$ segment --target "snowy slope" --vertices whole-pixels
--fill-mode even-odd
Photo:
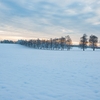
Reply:
[[[91,49],[84,52],[80,49],[68,51],[61,51],[41,50],[34,50],[34,49],[15,44],[0,44],[0,100],[100,100],[100,50],[96,50],[94,53]]]

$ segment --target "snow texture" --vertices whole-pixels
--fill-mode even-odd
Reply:
[[[84,52],[81,50],[77,48],[78,49],[73,49],[70,51],[66,51],[46,50],[38,50],[30,48],[16,44],[0,44],[0,100],[100,100],[100,50],[92,51],[92,49],[89,49]]]

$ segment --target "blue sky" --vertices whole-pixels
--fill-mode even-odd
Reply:
[[[0,0],[0,39],[14,39],[12,40],[20,39],[30,39],[35,38],[46,39],[53,38],[70,35],[70,36],[74,42],[78,42],[81,36],[85,33],[88,35],[88,38],[92,33],[100,38],[100,0]]]

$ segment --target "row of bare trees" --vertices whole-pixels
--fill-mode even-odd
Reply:
[[[26,41],[28,40],[19,40],[18,42],[19,44],[27,46],[38,49],[47,49],[56,50],[54,49],[59,50],[64,50],[65,49],[70,50],[72,46],[72,41],[69,35],[68,36],[59,38],[52,39],[52,38],[49,40],[42,40],[38,39],[36,40],[32,40]]]
[[[69,35],[64,37],[58,38],[52,39],[52,38],[48,40],[44,40],[36,39],[38,40],[33,39],[29,40],[19,40],[16,42],[14,42],[10,40],[6,40],[0,41],[2,43],[18,43],[22,45],[23,45],[37,49],[44,49],[59,50],[65,50],[63,49],[70,50],[72,47],[73,46],[75,45],[72,45],[72,40]],[[80,38],[79,46],[78,44],[77,47],[80,47],[84,52],[86,48],[92,48],[94,52],[97,47],[98,41],[98,37],[94,35],[92,35],[88,38],[86,34],[82,34],[84,35]]]
[[[59,50],[64,50],[65,49],[70,50],[71,49],[73,45],[72,46],[72,41],[69,35],[64,37],[58,38],[52,39],[52,38],[49,40],[39,40],[41,39],[33,40],[28,40],[30,41],[24,40],[19,40],[18,42],[19,44],[27,46],[38,49],[47,49],[56,50],[54,49]],[[88,39],[86,34],[82,34],[84,35],[80,38],[80,41],[78,47],[80,47],[84,52],[85,50],[85,49],[90,47],[91,48],[92,48],[94,52],[97,47],[98,39],[98,37],[94,35],[92,35],[88,38],[90,39]]]
[[[98,39],[98,37],[94,35],[92,35],[88,38],[90,39],[88,39],[86,34],[82,34],[84,35],[80,38],[80,42],[79,45],[83,50],[84,52],[87,47],[89,43],[89,48],[90,46],[93,50],[94,52],[97,47]]]

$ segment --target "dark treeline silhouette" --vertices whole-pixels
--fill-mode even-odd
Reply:
[[[11,43],[12,44],[13,43],[17,43],[11,40],[3,40],[1,41],[0,42],[1,43]]]
[[[72,45],[72,40],[69,35],[64,37],[52,39],[52,38],[48,40],[33,39],[29,40],[19,40],[15,42],[11,40],[6,40],[0,41],[0,43],[15,43],[23,45],[36,49],[42,49],[57,50],[69,50],[73,47],[78,47],[82,49],[84,52],[86,48],[92,48],[94,52],[96,48],[97,49],[100,49],[100,47],[97,46],[98,42],[98,37],[94,35],[92,35],[88,38],[90,39],[88,39],[86,34],[83,34],[83,35],[80,39],[79,45]]]
[[[72,46],[72,41],[70,37],[71,36],[67,36],[65,37],[58,38],[52,39],[52,38],[49,40],[39,40],[41,39],[33,40],[35,39],[29,40],[19,40],[16,42],[20,44],[23,45],[37,49],[44,49],[57,50],[64,50],[65,49],[70,50]]]
[[[79,47],[82,49],[83,49],[84,52],[87,47],[94,49],[93,50],[94,52],[97,47],[100,48],[97,46],[98,42],[98,37],[94,35],[91,35],[89,38],[89,42],[87,36],[88,35],[84,34],[83,35],[80,39]],[[88,45],[89,43],[89,47]]]

